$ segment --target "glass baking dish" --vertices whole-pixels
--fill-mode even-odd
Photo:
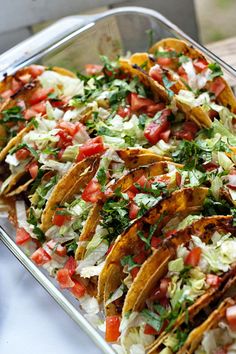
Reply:
[[[211,60],[218,62],[224,69],[232,87],[236,87],[236,71],[215,55],[189,37],[176,26],[160,14],[149,9],[134,7],[125,7],[90,16],[73,16],[65,18],[8,51],[0,56],[0,75],[11,74],[21,67],[34,63],[50,66],[54,65],[64,67],[76,71],[82,71],[86,63],[99,63],[101,54],[111,58],[129,52],[145,51],[152,43],[166,37],[176,37],[185,40],[199,49]],[[8,220],[4,212],[4,205],[0,209],[0,233],[2,241],[24,266],[68,314],[93,340],[103,352],[109,354],[114,353],[113,348],[105,342],[101,333],[91,325],[83,315],[83,311],[79,307],[79,302],[70,296],[69,292],[59,289],[55,281],[44,271],[36,267],[33,263],[14,242],[15,232],[13,227]]]

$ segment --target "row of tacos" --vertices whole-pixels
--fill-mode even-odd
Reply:
[[[209,62],[201,53],[184,42],[176,39],[164,39],[153,46],[148,53],[136,53],[127,58],[119,58],[115,63],[102,56],[103,65],[87,65],[85,74],[74,74],[61,68],[51,68],[35,65],[19,70],[14,76],[5,78],[0,87],[1,105],[0,109],[1,145],[0,159],[1,195],[7,199],[16,201],[16,215],[12,218],[17,227],[16,242],[25,249],[36,264],[45,268],[58,282],[61,288],[67,289],[78,298],[90,321],[101,329],[105,321],[106,341],[112,342],[115,350],[121,354],[161,353],[166,354],[178,353],[215,354],[232,352],[236,317],[227,315],[234,303],[234,299],[226,299],[217,310],[218,303],[233,287],[236,280],[236,240],[235,236],[236,194],[236,147],[235,126],[236,100],[218,64]],[[217,333],[223,331],[224,345],[218,341]]]

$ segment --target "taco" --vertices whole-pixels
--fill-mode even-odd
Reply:
[[[6,146],[11,139],[15,136],[27,125],[29,120],[40,114],[45,116],[49,103],[56,107],[65,109],[65,106],[68,105],[68,101],[71,96],[81,91],[80,80],[75,78],[74,74],[66,69],[55,67],[49,69],[45,67],[37,65],[32,65],[27,68],[21,69],[12,77],[6,77],[1,86],[6,86],[5,81],[10,82],[16,86],[18,82],[18,88],[14,90],[14,94],[10,97],[2,104],[0,114],[1,140],[0,145],[2,150],[0,154],[0,162],[5,157],[10,148],[14,145],[14,141],[8,146]],[[7,90],[8,92],[12,90]]]
[[[189,333],[187,338],[185,342],[177,352],[179,354],[189,353],[202,354],[210,353],[209,354],[217,353],[221,354],[234,353],[236,344],[235,333],[236,330],[235,325],[235,316],[236,304],[235,299],[231,298],[226,298],[210,315],[202,324],[194,329]],[[169,349],[169,354],[173,353]],[[166,354],[168,353],[166,350]]]
[[[184,41],[172,38],[166,38],[153,45],[149,52],[153,54],[157,64],[163,69],[169,69],[179,76],[176,77],[181,80],[188,89],[189,86],[191,90],[203,90],[215,95],[212,99],[210,96],[210,101],[218,103],[228,108],[232,112],[236,113],[236,99],[230,87],[223,77],[222,78],[223,73],[219,65],[215,63],[208,62],[204,55],[198,50],[189,45]]]
[[[105,288],[110,283],[106,280],[113,274],[119,274],[120,284],[127,274],[123,272],[127,267],[129,270],[128,273],[130,282],[136,277],[138,273],[140,265],[146,260],[159,245],[162,240],[162,235],[161,230],[165,230],[163,234],[171,234],[180,222],[184,220],[192,214],[199,213],[203,207],[203,203],[208,192],[208,188],[183,188],[159,199],[154,205],[143,217],[132,224],[129,229],[119,236],[107,258],[102,272],[99,278],[99,289],[98,298],[101,301],[105,295],[105,302],[109,299],[110,293]],[[137,266],[126,267],[126,263],[130,262]],[[199,216],[193,216],[192,220]],[[109,307],[113,307],[112,302]],[[134,257],[137,261],[133,261]],[[108,306],[106,311],[109,311]]]
[[[168,193],[179,187],[180,175],[182,166],[171,162],[165,162],[163,161],[140,167],[125,174],[112,185],[110,187],[110,194],[107,193],[107,198],[104,202],[94,206],[94,211],[87,220],[86,225],[86,229],[79,239],[79,246],[76,252],[76,257],[79,261],[79,268],[82,274],[86,274],[87,257],[93,259],[92,254],[96,251],[96,247],[91,248],[95,239],[98,244],[104,241],[108,246],[110,252],[117,237],[137,218],[141,218],[143,214]],[[101,258],[103,260],[104,254]]]
[[[187,310],[188,321],[192,321],[195,316],[214,299],[221,297],[236,280],[236,271],[234,251],[235,237],[235,227],[233,227],[233,220],[231,216],[222,217],[218,216],[199,220],[190,227],[177,233],[162,244],[157,252],[151,256],[141,269],[136,281],[127,296],[123,314],[132,309],[133,318],[135,315],[138,324],[138,317],[140,325],[134,327],[152,338],[149,344],[150,352],[158,353],[170,343],[174,331],[182,332],[181,325],[185,326],[186,314]],[[146,280],[149,273],[151,276],[144,289],[137,291],[143,281],[145,273]],[[167,259],[158,261],[164,250]],[[175,352],[179,349],[176,345]],[[128,329],[131,333],[134,329]]]

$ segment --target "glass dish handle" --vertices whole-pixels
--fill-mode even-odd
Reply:
[[[40,53],[42,51],[52,46],[73,32],[80,29],[85,26],[92,23],[91,22],[98,16],[94,15],[77,15],[73,16],[68,16],[61,19],[57,21],[53,24],[46,28],[35,34],[29,38],[21,42],[7,51],[0,55],[0,75],[9,74],[9,68],[11,71],[15,68],[21,63]]]

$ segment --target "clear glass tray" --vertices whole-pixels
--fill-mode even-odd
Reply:
[[[166,37],[176,37],[185,40],[199,49],[211,60],[218,62],[224,69],[232,86],[236,88],[236,71],[216,56],[190,38],[176,26],[158,13],[149,9],[134,7],[124,7],[93,16],[73,16],[60,20],[56,24],[25,41],[0,56],[0,75],[11,74],[21,67],[33,63],[61,66],[73,70],[83,70],[85,63],[98,63],[100,54],[112,57],[129,52],[146,51],[150,43],[150,29],[154,42]],[[69,293],[58,288],[56,282],[43,271],[36,267],[33,263],[14,242],[15,231],[8,219],[0,217],[0,235],[3,242],[25,267],[68,314],[93,340],[106,354],[114,353],[113,348],[104,341],[103,335],[88,322],[83,315],[83,311],[79,307],[79,302],[73,298]]]

